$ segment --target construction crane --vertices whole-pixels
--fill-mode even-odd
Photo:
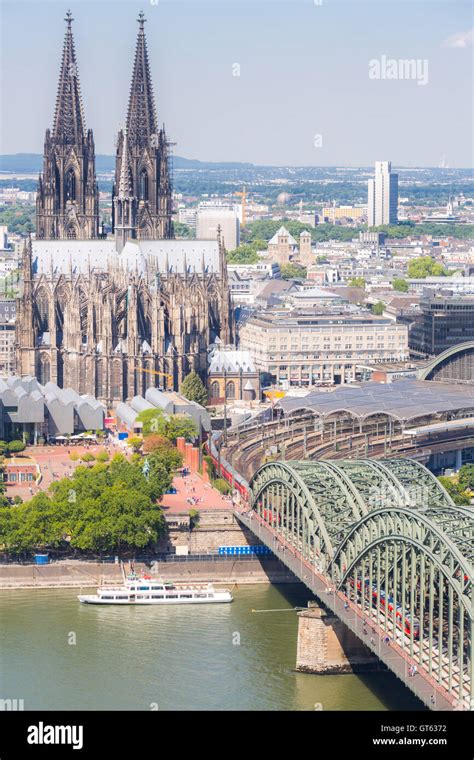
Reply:
[[[145,368],[136,367],[136,372],[144,372],[160,376],[164,376],[165,377],[173,383],[173,376],[172,374]]]
[[[244,227],[246,224],[246,213],[247,195],[246,188],[244,185],[243,190],[243,191],[234,193],[236,196],[241,197],[242,201],[241,200],[242,206],[242,222],[241,226]]]

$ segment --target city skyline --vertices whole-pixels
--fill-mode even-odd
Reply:
[[[146,16],[151,68],[160,121],[164,122],[179,156],[212,162],[235,161],[266,165],[321,166],[369,166],[379,159],[389,159],[394,166],[437,166],[443,161],[453,169],[472,166],[472,111],[471,78],[460,74],[469,65],[472,41],[469,3],[430,2],[430,15],[426,16],[426,3],[362,3],[356,10],[345,3],[282,2],[240,3],[184,2],[172,3],[161,0],[157,5],[129,0],[121,3],[71,3],[5,2],[1,3],[3,37],[2,126],[1,153],[42,153],[41,133],[52,121],[57,84],[57,72],[64,36],[64,16],[69,4],[73,15],[79,73],[87,125],[94,130],[97,154],[113,154],[115,134],[123,123],[126,106],[122,91],[129,86],[129,64],[134,48],[136,18],[143,5]],[[376,39],[363,28],[368,16],[381,27]],[[20,29],[22,42],[20,61],[17,55]],[[418,64],[403,70],[403,61]],[[28,100],[17,96],[28,91]],[[335,42],[342,43],[335,54]]]

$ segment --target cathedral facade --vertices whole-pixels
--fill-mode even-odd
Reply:
[[[38,184],[35,240],[26,241],[23,253],[23,292],[17,303],[16,356],[17,374],[36,376],[40,383],[52,382],[98,398],[110,406],[156,386],[177,390],[184,376],[193,368],[205,381],[208,364],[208,347],[218,336],[225,344],[232,340],[233,325],[223,240],[173,240],[169,145],[164,129],[158,127],[147,53],[143,14],[139,14],[139,27],[126,122],[118,136],[113,201],[112,235],[99,232],[99,206],[92,130],[86,131],[70,17],[68,12],[53,129],[46,132],[43,170]]]

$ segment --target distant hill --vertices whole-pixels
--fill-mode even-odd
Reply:
[[[43,157],[39,154],[32,153],[0,154],[0,172],[4,172],[25,174],[38,173],[42,168]],[[251,163],[227,162],[220,163],[216,162],[205,162],[197,160],[174,156],[173,163],[175,169],[196,169],[249,168],[255,166]],[[113,172],[115,164],[115,156],[110,155],[98,154],[96,157],[96,172],[101,173]]]

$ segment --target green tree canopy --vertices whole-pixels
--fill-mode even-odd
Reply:
[[[280,265],[281,278],[286,279],[290,279],[299,278],[306,279],[307,271],[305,267],[295,263],[289,262],[291,263]]]
[[[439,476],[439,480],[453,500],[455,504],[460,505],[466,505],[470,504],[470,498],[468,494],[466,494],[459,484],[454,481],[449,477],[443,476]]]
[[[174,233],[176,238],[188,238],[192,237],[192,231],[186,224],[179,222],[174,221],[173,224]]]
[[[396,277],[398,278],[393,278],[392,285],[393,289],[399,292],[408,292],[408,283],[405,279]]]
[[[116,455],[110,463],[99,463],[90,468],[83,466],[78,467],[71,478],[65,478],[52,484],[48,493],[42,491],[28,502],[15,507],[0,506],[0,541],[11,553],[19,553],[42,549],[60,548],[94,553],[130,551],[154,546],[165,530],[165,523],[161,508],[155,504],[172,483],[172,472],[167,461],[157,453],[149,458],[150,470],[146,476],[143,471],[143,459],[133,464],[121,455]]]
[[[467,490],[474,491],[474,464],[464,464],[460,469],[458,475],[458,484],[462,490]]]
[[[177,414],[167,415],[159,410],[144,410],[137,415],[137,420],[143,423],[142,433],[145,438],[149,435],[153,434],[157,434],[166,438],[174,444],[178,437],[183,437],[188,441],[192,441],[198,434],[197,426],[193,419],[186,414]]]
[[[356,287],[365,288],[365,279],[362,277],[354,277],[349,280],[348,284],[352,287]]]
[[[23,451],[26,447],[24,442],[20,440],[13,440],[7,444],[7,451],[10,453],[18,453]]]
[[[445,269],[443,265],[435,261],[429,256],[423,256],[409,261],[408,270],[408,277],[415,279],[423,279],[429,276],[449,276],[449,271]]]
[[[180,389],[180,393],[186,397],[189,401],[193,401],[203,406],[207,405],[208,395],[206,388],[198,374],[194,371],[191,371],[185,378],[182,383]]]
[[[227,253],[227,259],[229,264],[256,264],[259,260],[258,250],[261,250],[254,244],[242,244],[237,248],[232,250]]]
[[[163,412],[159,409],[147,409],[140,412],[137,416],[137,421],[142,423],[142,434],[146,436],[157,432],[158,425],[158,421],[163,419]]]
[[[378,303],[373,304],[371,308],[372,314],[377,315],[375,316],[380,316],[384,313],[385,307],[385,306],[384,302],[380,301],[376,302]]]

